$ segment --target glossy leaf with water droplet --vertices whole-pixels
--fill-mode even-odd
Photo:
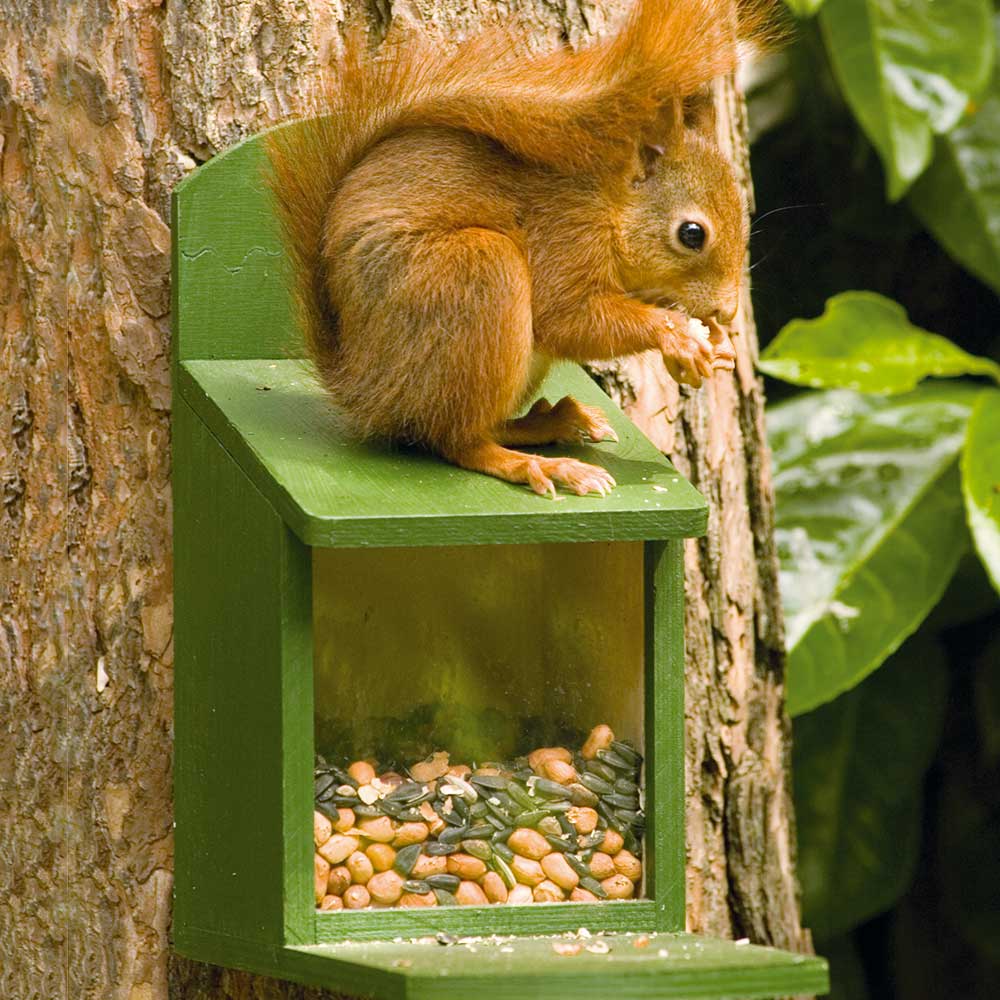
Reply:
[[[788,649],[787,692],[789,711],[796,716],[847,691],[878,667],[917,628],[942,595],[968,543],[957,466],[969,418],[981,389],[963,384],[929,384],[908,395],[888,397],[867,396],[842,390],[808,394],[768,409],[769,438],[774,453],[776,494],[776,539],[781,560],[781,588],[786,617]]]

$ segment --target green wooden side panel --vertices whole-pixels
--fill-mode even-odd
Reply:
[[[211,160],[175,187],[172,200],[174,354],[177,359],[204,358],[250,359],[300,357],[304,353],[293,316],[284,269],[285,256],[265,182],[266,159],[261,136],[255,136]]]
[[[188,407],[177,399],[174,410],[175,646],[175,789],[176,850],[174,929],[179,951],[221,963],[226,957],[202,948],[205,933],[224,940],[270,946],[314,940],[311,900],[311,780],[312,752],[311,571],[309,555]]]
[[[558,501],[538,497],[525,488],[457,468],[426,454],[348,441],[339,430],[327,397],[302,361],[195,361],[182,364],[177,374],[179,390],[303,541],[314,546],[390,546],[593,541],[686,537],[704,534],[707,516],[706,502],[576,365],[557,366],[540,391],[553,400],[568,393],[605,409],[621,441],[548,450],[605,466],[620,485],[609,497],[561,495]]]
[[[647,866],[647,894],[655,901],[656,911],[653,926],[660,931],[679,932],[685,928],[685,872],[684,785],[685,781],[684,740],[684,686],[683,540],[645,543],[644,564],[646,613],[644,625],[646,680],[645,808],[649,823],[646,836]]]

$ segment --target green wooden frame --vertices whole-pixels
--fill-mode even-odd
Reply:
[[[284,278],[281,248],[262,178],[263,155],[259,136],[218,157],[178,186],[174,196],[174,398],[176,849],[174,943],[187,956],[354,993],[385,997],[544,996],[549,1000],[606,995],[610,988],[624,997],[758,997],[823,990],[828,980],[822,960],[684,935],[683,538],[704,533],[705,502],[578,368],[557,369],[542,389],[552,396],[569,392],[605,407],[622,443],[581,448],[579,454],[612,469],[621,485],[611,498],[569,497],[556,505],[510,485],[456,469],[429,457],[348,443],[334,433],[324,396],[300,361]],[[619,902],[321,914],[314,906],[311,863],[313,722],[311,548],[324,546],[367,547],[602,541],[644,542],[646,795],[648,820],[645,900]],[[615,933],[612,956],[558,957],[543,937],[582,928]],[[515,935],[510,949],[477,956],[431,944],[400,944],[439,933]],[[639,933],[655,935],[648,948],[632,947]]]

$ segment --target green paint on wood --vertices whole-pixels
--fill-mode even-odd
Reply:
[[[685,925],[684,741],[683,540],[645,543],[645,601],[646,720],[645,803],[648,827],[646,837],[646,892],[656,902],[655,928],[660,931],[682,931]]]
[[[265,179],[266,159],[259,135],[216,157],[175,187],[172,203],[173,261],[172,288],[175,359],[218,358],[237,359],[302,357],[303,351],[294,318],[285,270],[285,256]]]
[[[622,540],[694,536],[705,531],[707,512],[704,500],[576,365],[559,366],[539,391],[553,400],[567,393],[605,409],[621,441],[548,450],[608,467],[620,485],[609,497],[563,495],[556,501],[536,496],[526,488],[458,469],[430,455],[349,441],[338,429],[329,401],[304,364],[292,361],[187,362],[178,371],[179,392],[204,420],[302,540],[313,546],[391,546]]]
[[[175,819],[178,830],[175,857],[175,926],[188,935],[204,930],[231,938],[271,945],[313,940],[311,858],[312,679],[309,554],[186,405],[177,400],[174,407],[175,619]]]

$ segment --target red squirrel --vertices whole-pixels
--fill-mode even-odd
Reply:
[[[450,462],[555,496],[557,485],[578,494],[607,493],[616,483],[606,470],[577,460],[524,453],[515,447],[615,438],[603,412],[566,397],[554,405],[540,399],[525,416],[515,417],[554,361],[607,359],[657,348],[676,381],[697,387],[716,370],[732,371],[736,360],[727,329],[737,315],[748,233],[746,202],[731,165],[716,143],[709,82],[736,65],[738,36],[746,33],[746,5],[732,0],[638,0],[617,36],[579,52],[561,51],[529,59],[516,57],[508,40],[487,34],[445,54],[425,38],[387,45],[377,56],[367,55],[363,41],[351,40],[332,91],[330,113],[269,136],[270,179],[292,269],[308,351],[335,403],[355,433],[423,446]],[[757,32],[766,19],[760,3],[748,12]],[[706,324],[709,336],[688,329],[693,317]]]

